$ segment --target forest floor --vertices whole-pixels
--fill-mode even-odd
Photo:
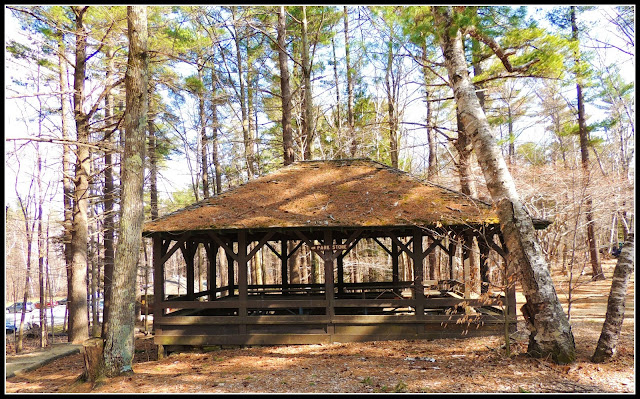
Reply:
[[[557,365],[547,359],[535,359],[526,354],[528,338],[523,322],[518,324],[518,331],[511,340],[511,357],[505,357],[504,338],[500,336],[456,339],[385,341],[341,344],[264,346],[216,348],[208,351],[175,353],[159,361],[152,336],[137,335],[133,374],[109,379],[95,386],[78,379],[83,369],[82,354],[71,355],[54,361],[38,369],[6,380],[5,393],[356,393],[397,392],[492,393],[523,392],[546,393],[635,393],[635,355],[634,280],[630,282],[622,331],[616,356],[609,362],[598,364],[590,362],[602,328],[615,260],[603,262],[606,280],[591,282],[588,276],[582,276],[574,294],[571,310],[571,323],[577,349],[577,360],[569,365]],[[566,276],[553,275],[558,295],[566,309]],[[34,338],[27,341],[26,349],[37,348]],[[523,304],[525,298],[518,296],[518,308]],[[7,340],[7,353],[11,353],[11,343]]]

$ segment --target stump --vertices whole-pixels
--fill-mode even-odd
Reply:
[[[82,351],[84,359],[84,374],[83,376],[86,381],[95,382],[103,375],[104,365],[103,351],[104,343],[103,338],[95,337],[84,341]]]

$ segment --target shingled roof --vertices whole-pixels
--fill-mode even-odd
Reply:
[[[300,161],[223,193],[204,200],[145,224],[143,230],[145,235],[158,232],[171,232],[209,230],[292,228],[304,228],[320,226],[340,227],[435,226],[479,224],[498,224],[498,219],[490,204],[470,198],[463,194],[414,177],[407,173],[368,159],[352,159],[324,161]]]

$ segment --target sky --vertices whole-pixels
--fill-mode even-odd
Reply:
[[[35,135],[34,127],[20,121],[21,111],[15,107],[15,101],[7,101],[14,93],[7,90],[12,76],[18,76],[25,71],[12,69],[12,64],[7,62],[5,66],[5,138],[31,136]],[[185,188],[186,182],[190,182],[189,172],[184,160],[177,159],[170,162],[169,167],[163,172],[163,176],[169,180],[160,182],[160,191],[169,192],[176,188]],[[5,141],[5,205],[15,206],[15,177],[16,163],[7,164],[7,151],[14,146],[15,141]],[[5,7],[5,47],[6,40],[15,37],[15,33],[20,30],[16,22]],[[628,58],[622,65],[627,81],[635,81],[635,58]],[[534,126],[522,133],[521,140],[529,141],[543,134],[539,127]],[[59,181],[61,177],[59,167],[52,164],[46,171],[49,180]],[[408,137],[408,146],[421,144],[420,131],[416,131],[412,137]],[[22,180],[19,184],[21,191],[25,191],[29,180],[28,173],[21,173]],[[619,51],[611,50],[606,59],[621,59]],[[596,32],[595,36],[604,39],[612,33],[603,28],[601,32]],[[44,144],[40,148],[51,152],[45,158],[55,158],[53,149],[47,148],[53,146]],[[411,120],[411,116],[419,120],[420,113],[407,110],[407,120]],[[424,157],[424,149],[418,146],[414,148],[417,158]],[[47,203],[58,208],[61,195],[56,195],[53,202]],[[21,159],[24,165],[22,170],[28,169],[29,160],[25,157]],[[591,106],[590,113],[597,116],[597,110]],[[333,73],[327,69],[328,73]],[[334,95],[333,91],[330,95]]]

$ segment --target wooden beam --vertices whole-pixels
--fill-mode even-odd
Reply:
[[[191,233],[188,232],[180,236],[177,241],[175,245],[163,255],[161,262],[163,264],[174,254],[177,249],[181,248],[183,243],[190,237]],[[164,244],[166,245],[171,240],[166,240],[168,242]]]
[[[388,254],[392,256],[392,250],[389,250],[382,242],[378,240],[379,239],[375,237],[371,238]],[[392,245],[394,245],[393,242]]]
[[[247,256],[248,260],[253,258],[257,252],[257,251],[261,249],[264,245],[275,233],[273,232],[268,232],[258,243],[251,251]]]
[[[434,243],[438,246],[444,251],[448,254],[448,250],[449,251],[442,243],[442,239],[443,240],[447,237],[443,236],[442,235],[439,239],[435,234],[430,234],[428,231],[425,235],[429,237],[433,242],[431,245]]]
[[[265,245],[279,258],[283,257],[282,256],[280,251],[279,253],[270,243],[266,242]]]
[[[413,256],[413,251],[409,250],[408,245],[410,244],[411,240],[406,244],[399,240],[393,233],[389,232],[388,234],[391,239],[405,252],[410,256]]]
[[[316,251],[311,248],[313,248],[313,244],[311,242],[301,231],[297,230],[295,232],[302,241],[307,244],[308,247],[313,251],[317,253],[318,253],[319,256],[323,257],[324,253],[324,251]]]
[[[238,255],[234,252],[232,248],[232,243],[230,248],[226,243],[216,234],[212,232],[208,231],[207,234],[217,243],[224,249],[228,256],[232,257],[233,259],[237,261],[238,259]]]

